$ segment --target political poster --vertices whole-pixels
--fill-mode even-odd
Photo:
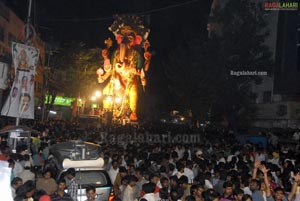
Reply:
[[[39,55],[39,49],[34,47],[18,43],[12,43],[12,55],[13,63],[15,70],[15,78],[9,95],[1,111],[1,115],[19,118],[34,119],[34,83],[36,71],[36,67],[38,63]]]

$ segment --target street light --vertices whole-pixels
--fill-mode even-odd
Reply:
[[[95,94],[96,97],[101,97],[101,95],[102,95],[100,91],[96,91]]]
[[[117,104],[121,102],[121,98],[120,97],[116,97],[115,99],[115,103],[117,103]]]

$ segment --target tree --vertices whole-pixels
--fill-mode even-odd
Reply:
[[[194,36],[192,40],[188,43],[179,44],[175,49],[170,52],[169,57],[165,64],[166,68],[166,74],[169,80],[169,87],[178,98],[180,105],[185,109],[191,108],[194,115],[201,120],[205,119],[207,113],[211,113],[211,120],[218,122],[225,118],[234,129],[238,126],[238,120],[248,121],[254,113],[254,109],[251,103],[253,96],[250,89],[250,85],[252,81],[259,78],[254,76],[232,76],[230,71],[266,71],[270,72],[272,66],[271,53],[264,42],[269,33],[265,28],[267,24],[261,8],[253,2],[245,0],[238,1],[232,0],[228,0],[226,4],[222,7],[218,7],[212,11],[212,16],[210,20],[210,24],[214,24],[217,28],[213,30],[209,39]]]
[[[231,71],[248,71],[252,72],[257,71],[267,71],[270,76],[273,62],[271,58],[272,54],[267,46],[264,42],[268,35],[267,24],[265,12],[262,8],[262,4],[257,4],[251,1],[243,0],[239,1],[229,0],[223,8],[217,7],[213,12],[214,15],[212,21],[216,23],[220,26],[220,35],[214,35],[211,40],[218,38],[220,42],[218,49],[219,56],[223,65],[220,66],[223,70],[220,76],[220,86],[223,86],[216,101],[215,108],[216,114],[221,113],[229,122],[233,129],[236,129],[240,122],[249,120],[255,115],[253,105],[251,102],[253,99],[253,95],[250,89],[250,83],[259,78],[258,76],[232,76]]]
[[[49,84],[48,91],[52,97],[52,104],[50,103],[47,109],[49,110],[52,106],[54,100],[53,98],[59,93],[63,93],[65,96],[77,98],[88,99],[89,95],[100,86],[97,82],[97,78],[96,71],[99,67],[102,61],[102,58],[100,54],[100,49],[95,48],[91,49],[87,48],[83,43],[77,43],[73,42],[71,43],[64,44],[57,54],[53,55],[52,62],[51,62],[53,67]]]

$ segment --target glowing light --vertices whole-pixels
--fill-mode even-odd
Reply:
[[[55,111],[51,111],[51,109],[49,113],[52,114],[56,115],[58,113]]]
[[[94,97],[93,95],[91,98],[92,101],[95,101],[96,99],[95,95]]]
[[[95,93],[96,97],[101,97],[101,95],[102,95],[100,91],[98,91]]]
[[[106,101],[111,102],[112,102],[112,97],[111,96],[107,96],[106,99]]]
[[[115,100],[116,103],[120,103],[121,102],[121,98],[120,97],[116,97]]]

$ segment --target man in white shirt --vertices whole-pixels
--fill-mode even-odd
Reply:
[[[119,171],[118,162],[114,160],[113,162],[112,160],[112,167],[109,169],[108,173],[111,180],[112,184],[114,184],[116,177]]]
[[[128,184],[126,188],[125,189],[122,199],[122,201],[133,201],[137,198],[135,197],[136,195],[136,188],[135,190],[136,186],[136,182],[138,181],[137,177],[133,175],[129,175],[128,178]]]
[[[24,183],[29,180],[35,181],[35,174],[30,170],[31,168],[30,162],[28,160],[25,164],[24,169],[19,175],[19,176],[23,181]]]
[[[143,184],[142,189],[145,194],[141,199],[144,199],[148,201],[155,201],[154,190],[155,192],[156,185],[154,183],[150,182],[149,183]]]
[[[191,160],[187,160],[186,164],[186,168],[185,166],[183,174],[184,175],[188,177],[188,183],[191,184],[193,183],[194,177],[194,172],[192,171],[193,163]]]

